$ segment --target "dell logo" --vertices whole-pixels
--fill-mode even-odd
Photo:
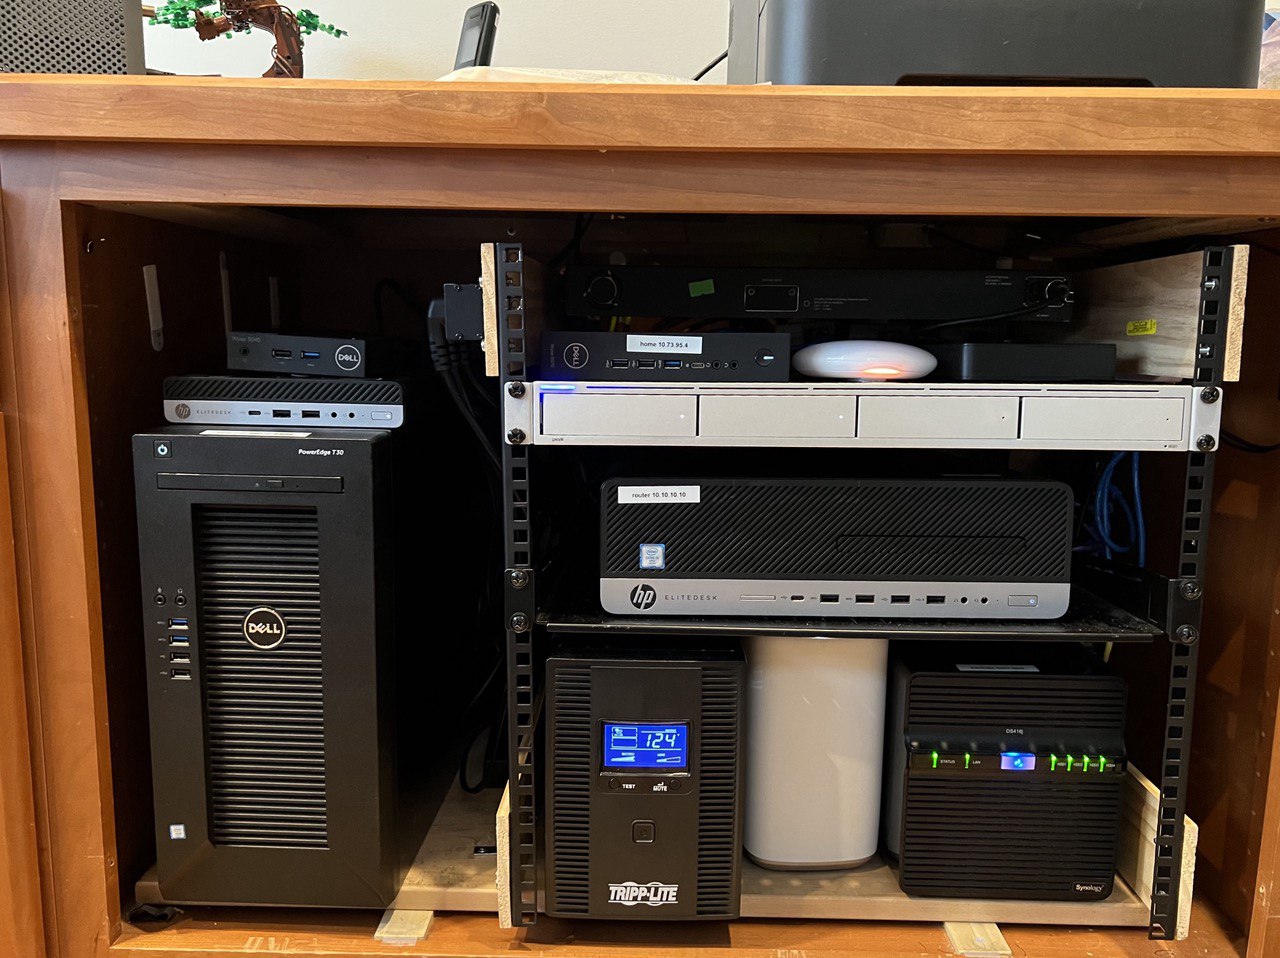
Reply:
[[[250,644],[261,650],[269,650],[278,647],[285,639],[287,632],[285,620],[276,610],[268,607],[259,607],[250,611],[245,617],[242,624],[243,635]]]
[[[630,601],[635,608],[642,611],[650,608],[655,604],[657,596],[656,590],[651,586],[646,584],[642,584],[637,586],[630,592]]]
[[[339,368],[345,371],[356,371],[362,363],[362,354],[356,346],[348,344],[339,347],[335,354],[335,362]]]

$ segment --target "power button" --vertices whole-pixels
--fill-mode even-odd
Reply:
[[[160,459],[171,458],[172,454],[172,448],[169,440],[155,440],[153,444],[153,457]]]

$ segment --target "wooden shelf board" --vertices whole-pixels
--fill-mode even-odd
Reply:
[[[282,145],[414,146],[528,149],[776,152],[1005,154],[1169,156],[1275,156],[1280,150],[1280,91],[1009,87],[835,87],[509,83],[317,80],[289,81],[193,77],[59,76],[20,75],[0,78],[0,138]]]
[[[992,922],[1002,924],[1019,924],[1130,927],[1146,928],[1150,917],[1149,908],[1118,876],[1113,896],[1101,902],[1002,901],[909,897],[899,887],[895,869],[878,858],[857,869],[831,872],[787,872],[766,870],[748,861],[744,864],[741,913],[744,918],[854,920],[912,922]]]
[[[950,954],[943,926],[886,922],[776,921],[746,920],[733,923],[657,924],[543,920],[530,930],[501,930],[491,915],[438,914],[429,937],[411,946],[383,946],[372,938],[380,916],[374,912],[275,912],[220,910],[191,913],[169,928],[150,932],[126,924],[110,950],[118,958],[224,958],[228,955],[269,953],[299,958],[381,958],[385,956],[456,958],[497,958],[515,953],[527,958],[643,958],[659,952],[666,958],[773,958],[792,956],[843,958],[917,958]],[[1234,958],[1244,953],[1240,934],[1206,903],[1195,905],[1190,939],[1183,942],[1150,941],[1141,929],[1071,928],[1011,925],[1002,929],[1015,954],[1049,958]]]

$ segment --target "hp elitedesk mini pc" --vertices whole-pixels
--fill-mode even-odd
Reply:
[[[413,664],[398,654],[393,616],[391,433],[368,430],[203,433],[195,427],[174,427],[133,438],[148,681],[159,889],[166,902],[386,907],[426,828],[412,792],[417,757],[396,750],[396,681]]]
[[[1126,687],[1121,679],[1096,673],[1084,653],[1028,656],[1002,650],[1003,658],[936,654],[919,668],[902,661],[895,666],[890,697],[885,839],[889,851],[899,857],[901,887],[911,895],[977,898],[1080,901],[1106,899],[1112,892],[1126,765],[1124,743]]]
[[[629,615],[708,615],[1054,619],[1066,613],[1070,592],[1073,498],[1069,487],[1055,482],[1002,479],[688,479],[662,481],[614,479],[602,485],[601,601],[606,612]]]
[[[741,757],[744,665],[740,649],[670,652],[579,651],[556,654],[547,661],[548,693],[546,749],[548,753],[546,911],[553,916],[636,920],[731,919],[738,916],[741,848]]]

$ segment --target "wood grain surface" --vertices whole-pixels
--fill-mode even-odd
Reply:
[[[19,613],[10,491],[6,466],[8,445],[4,415],[0,415],[0,784],[0,909],[0,954],[24,958],[44,958],[45,948],[30,748],[28,737],[27,703]]]
[[[501,149],[648,150],[762,152],[897,153],[1280,156],[1280,91],[907,87],[793,87],[512,84],[145,77],[11,76],[0,78],[0,138],[195,143],[465,147]]]
[[[498,928],[492,916],[438,913],[428,938],[408,947],[385,946],[373,939],[380,913],[274,913],[268,922],[261,913],[217,911],[187,917],[163,930],[144,931],[127,926],[110,953],[131,958],[222,958],[234,954],[279,954],[299,958],[328,958],[338,955],[366,958],[388,956],[454,958],[511,954],[531,958],[725,958],[906,958],[932,958],[951,954],[942,925],[881,922],[779,921],[746,920],[733,923],[684,923],[675,936],[670,923],[574,922],[542,918],[536,927],[515,932]],[[1241,944],[1238,933],[1207,905],[1197,904],[1190,938],[1184,942],[1149,941],[1144,930],[1060,928],[1010,925],[1001,928],[1015,955],[1053,958],[1239,958]]]

